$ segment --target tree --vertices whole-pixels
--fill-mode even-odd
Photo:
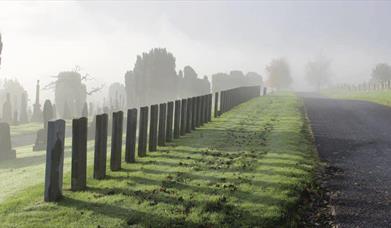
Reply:
[[[391,66],[385,63],[380,63],[375,66],[375,67],[372,71],[372,80],[377,82],[381,82],[389,80],[391,80]]]
[[[1,64],[1,55],[3,46],[1,34],[0,35],[0,66]]]
[[[316,59],[307,63],[306,68],[306,78],[311,85],[315,86],[317,90],[321,90],[319,89],[330,81],[331,73],[330,67],[331,65],[331,61],[322,56],[321,56]]]
[[[292,79],[290,73],[290,68],[287,62],[283,59],[275,59],[271,61],[270,65],[266,67],[266,71],[268,72],[269,76],[269,81],[272,87],[279,89],[287,88],[291,85],[292,81]]]

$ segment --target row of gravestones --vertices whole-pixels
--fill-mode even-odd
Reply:
[[[27,105],[27,94],[25,93],[22,95],[21,100],[21,107],[20,112],[19,114],[15,106],[14,108],[14,112],[12,112],[12,107],[11,102],[10,95],[8,92],[6,95],[6,100],[3,105],[2,110],[3,110],[2,115],[2,121],[9,123],[17,124],[20,123],[26,123],[28,122]]]
[[[138,142],[137,151],[138,157],[145,157],[147,154],[147,141],[149,141],[148,149],[151,152],[156,151],[158,146],[163,146],[174,139],[186,134],[208,122],[211,121],[212,109],[212,93],[207,95],[199,96],[156,105],[146,106],[140,108],[140,116],[138,124]],[[62,197],[65,124],[64,120],[48,121],[47,135],[47,147],[44,200],[48,202],[57,201]],[[75,191],[86,189],[87,149],[87,134],[88,130],[86,117],[78,119],[74,119],[72,123],[72,157],[71,180],[71,189]],[[104,179],[106,175],[107,145],[108,133],[108,114],[96,115],[95,122],[95,141],[94,156],[93,179]],[[123,112],[119,111],[112,114],[112,128],[110,170],[117,171],[121,169],[122,158]],[[137,109],[129,109],[127,115],[126,133],[125,162],[130,163],[135,162],[137,123]],[[250,94],[255,96],[254,89],[249,87],[243,87],[236,92],[235,95],[246,97]],[[218,100],[218,93],[215,94],[215,116],[218,115],[217,102],[219,101],[222,106],[224,95]],[[149,140],[148,139],[148,120],[150,120],[149,127]]]

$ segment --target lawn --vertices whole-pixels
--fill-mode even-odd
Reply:
[[[391,90],[375,91],[350,91],[330,90],[326,90],[321,93],[329,97],[343,99],[364,100],[373,102],[388,106],[391,106]]]
[[[302,105],[298,98],[290,92],[254,99],[235,108],[221,117],[164,147],[160,147],[158,152],[149,153],[146,158],[138,158],[135,164],[123,164],[123,170],[116,172],[109,172],[105,180],[98,181],[91,178],[93,153],[89,152],[88,189],[82,192],[70,192],[70,173],[65,174],[64,187],[64,198],[58,203],[43,203],[43,173],[31,173],[30,179],[38,181],[35,185],[28,187],[4,200],[0,207],[0,220],[3,227],[123,227],[131,226],[138,227],[173,227],[178,226],[195,227],[228,226],[232,227],[247,226],[272,227],[285,225],[289,220],[303,190],[312,180],[313,173],[317,160],[308,127],[300,110]],[[12,181],[23,181],[15,175],[10,175]]]

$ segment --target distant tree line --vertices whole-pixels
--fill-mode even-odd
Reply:
[[[258,85],[262,85],[263,81],[263,80],[262,76],[255,72],[248,72],[245,76],[242,71],[234,70],[236,71],[232,71],[228,74],[224,73],[217,73],[213,75],[212,76],[212,89],[214,92],[218,91],[225,90],[237,87],[244,86]]]

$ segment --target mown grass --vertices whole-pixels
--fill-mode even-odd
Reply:
[[[300,109],[302,105],[294,95],[285,93],[254,99],[237,107],[228,113],[199,129],[164,147],[160,147],[158,152],[148,153],[147,157],[138,159],[134,164],[123,164],[123,169],[118,172],[108,172],[107,179],[99,181],[92,179],[92,166],[88,171],[88,190],[80,192],[70,192],[70,174],[65,175],[64,186],[64,198],[58,203],[43,203],[43,184],[38,184],[27,189],[2,203],[0,207],[0,220],[3,227],[171,227],[181,226],[192,227],[228,226],[232,227],[247,226],[274,227],[286,224],[290,212],[296,205],[303,189],[311,182],[316,159],[311,139]]]
[[[373,91],[351,91],[331,90],[326,90],[321,93],[329,97],[341,99],[345,99],[362,100],[368,101],[388,106],[391,106],[391,90]]]

